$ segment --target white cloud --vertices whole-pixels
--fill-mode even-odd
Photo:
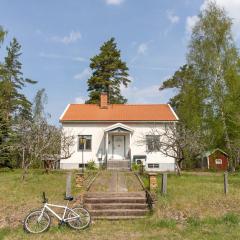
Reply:
[[[179,16],[175,15],[173,10],[168,10],[167,13],[167,17],[170,22],[174,24],[175,23],[179,22],[180,19]]]
[[[67,45],[72,43],[76,42],[82,38],[81,33],[78,31],[71,31],[69,34],[69,35],[61,37],[59,36],[55,36],[51,37],[51,40],[55,42],[59,42]]]
[[[240,36],[240,31],[239,33],[240,25],[240,13],[239,15],[240,9],[240,1],[238,0],[215,0],[216,4],[225,9],[229,17],[232,19],[233,23],[233,33],[236,38],[239,38]],[[191,27],[195,19],[195,24],[197,16],[188,16],[186,22],[186,28],[187,32],[192,29]],[[209,1],[210,0],[204,0],[203,4],[201,5],[200,10],[201,10],[205,9]]]
[[[199,19],[199,17],[195,15],[193,16],[188,16],[186,20],[186,32],[187,34],[191,34],[193,28]]]
[[[80,80],[84,80],[90,76],[91,74],[91,72],[89,68],[85,68],[82,72],[75,75],[74,78],[75,79]]]
[[[81,103],[79,104],[85,103],[86,99],[85,97],[81,96],[75,98],[75,103]]]
[[[82,62],[86,62],[87,60],[85,58],[81,57],[76,57],[63,55],[51,53],[40,52],[39,56],[43,58],[54,59],[64,59],[69,60]]]
[[[168,101],[169,99],[173,94],[169,94],[169,91],[159,91],[159,86],[161,85],[152,85],[145,87],[140,88],[135,86],[134,85],[133,81],[126,89],[123,85],[121,88],[122,95],[127,98],[129,103],[147,104],[148,103],[163,103]]]
[[[148,43],[142,43],[140,44],[139,45],[137,51],[138,54],[145,54],[148,50]]]
[[[106,4],[111,5],[119,5],[125,1],[123,0],[105,0]]]
[[[138,44],[137,43],[134,45],[137,45],[137,51],[136,55],[131,58],[130,63],[134,63],[140,56],[146,54],[149,48],[149,43],[152,41],[147,41],[149,42],[145,42]]]

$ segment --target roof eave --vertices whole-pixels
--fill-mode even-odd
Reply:
[[[71,122],[73,123],[82,122],[80,123],[85,122],[93,122],[91,123],[98,122],[117,122],[115,123],[122,122],[163,122],[161,123],[168,122],[177,122],[180,120],[61,120],[60,118],[60,122],[63,123],[71,123]]]

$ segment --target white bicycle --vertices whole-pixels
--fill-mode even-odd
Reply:
[[[54,216],[59,220],[61,225],[62,224],[67,223],[70,227],[77,230],[81,230],[86,228],[90,225],[91,221],[91,217],[89,213],[86,209],[82,207],[78,207],[70,208],[68,207],[69,201],[70,201],[74,200],[72,196],[66,197],[65,200],[68,200],[67,205],[59,205],[49,204],[44,192],[43,193],[43,201],[44,205],[42,209],[35,210],[30,212],[26,217],[24,221],[24,228],[27,232],[37,234],[37,233],[41,233],[48,230],[50,228],[51,222],[51,218],[49,215],[50,212]],[[61,216],[54,211],[51,207],[63,209],[63,215]]]

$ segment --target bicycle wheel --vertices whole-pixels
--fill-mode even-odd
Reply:
[[[73,228],[79,230],[85,229],[86,228],[90,225],[91,221],[91,217],[90,214],[85,208],[81,207],[76,207],[70,210],[73,210],[68,213],[68,218],[70,218],[70,220],[68,220],[68,225]],[[73,219],[71,221],[71,218],[75,218]],[[77,215],[77,219],[76,217]]]
[[[37,234],[37,233],[41,233],[48,230],[50,226],[51,222],[51,218],[49,216],[45,211],[40,219],[40,217],[42,213],[42,210],[36,210],[31,212],[26,216],[26,217],[24,221],[24,228],[27,232]]]

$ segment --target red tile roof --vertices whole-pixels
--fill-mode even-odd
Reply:
[[[107,109],[100,108],[99,105],[93,104],[70,104],[66,109],[60,118],[60,122],[73,121],[111,121],[115,122],[115,121],[119,122],[130,121],[177,121],[178,119],[176,115],[169,104],[150,104],[142,105],[120,104],[114,104],[108,105]]]

